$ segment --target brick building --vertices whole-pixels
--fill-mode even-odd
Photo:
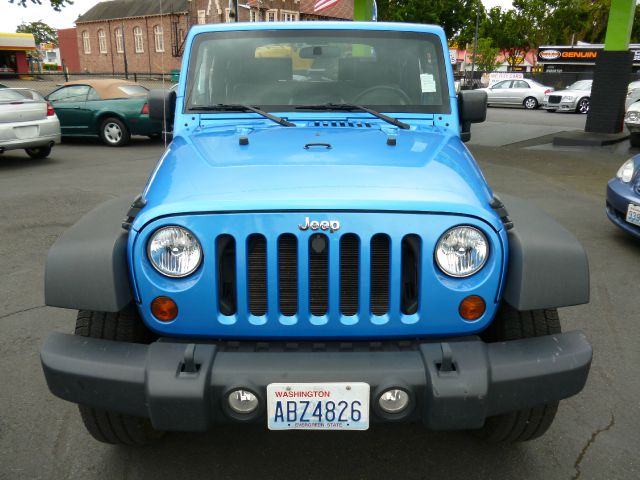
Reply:
[[[58,43],[60,50],[60,54],[61,60],[69,72],[77,72],[81,71],[78,46],[77,43],[77,28],[68,28],[66,29],[61,29],[57,30],[58,38]]]
[[[125,55],[129,72],[146,73],[169,72],[180,67],[186,33],[191,25],[198,24],[230,22],[234,20],[233,12],[229,8],[229,0],[166,0],[161,3],[157,0],[111,0],[99,3],[76,20],[76,37],[81,71],[93,73],[122,73],[125,69]],[[264,21],[329,20],[350,20],[353,16],[353,0],[341,0],[335,5],[315,14],[313,10],[314,0],[239,0],[239,21],[249,22]]]

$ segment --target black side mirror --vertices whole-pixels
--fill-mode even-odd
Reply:
[[[172,123],[175,115],[176,101],[176,92],[171,90],[153,89],[148,93],[149,116],[151,120],[162,121],[166,124]]]
[[[458,102],[459,116],[461,127],[461,138],[463,142],[469,141],[471,137],[470,128],[472,123],[480,123],[486,121],[487,105],[487,93],[483,91],[475,90],[469,91],[461,91],[458,96]]]

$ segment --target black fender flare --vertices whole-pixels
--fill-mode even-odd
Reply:
[[[509,254],[508,267],[503,299],[510,305],[520,311],[577,305],[589,303],[590,287],[589,268],[587,254],[576,237],[547,214],[533,205],[532,202],[509,195],[499,194],[514,227],[508,230]]]
[[[61,235],[50,249],[46,260],[44,293],[46,305],[72,309],[117,312],[133,301],[127,259],[127,248],[128,232],[122,226],[132,203],[132,198],[127,196],[105,202],[86,214],[75,224]]]

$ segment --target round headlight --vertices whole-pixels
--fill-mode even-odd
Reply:
[[[149,240],[148,247],[148,256],[154,268],[162,274],[171,277],[184,277],[189,275],[195,271],[201,263],[202,257],[202,249],[195,235],[188,230],[178,226],[169,226],[158,229]]]
[[[446,231],[439,240],[436,247],[435,256],[437,264],[442,271],[446,274],[455,277],[466,277],[472,275],[481,269],[484,265],[488,257],[489,248],[487,239],[481,231],[471,226],[457,226]]]
[[[633,177],[635,165],[633,159],[629,159],[620,167],[616,175],[622,182],[629,183]]]

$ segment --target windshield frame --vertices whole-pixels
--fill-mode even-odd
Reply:
[[[435,47],[439,84],[441,88],[441,104],[421,105],[384,105],[367,103],[362,105],[380,112],[398,113],[451,114],[451,94],[444,54],[440,37],[436,33],[395,30],[366,30],[355,28],[349,29],[328,27],[324,29],[302,28],[296,29],[277,29],[237,30],[212,31],[197,33],[194,37],[189,53],[188,68],[184,93],[183,114],[201,114],[212,115],[221,114],[225,112],[207,112],[190,108],[190,99],[197,72],[196,67],[199,49],[203,42],[216,38],[227,38],[225,39],[272,37],[275,43],[280,38],[290,39],[296,35],[317,37],[326,35],[329,40],[338,40],[342,37],[376,38],[381,39],[390,38],[420,40],[431,41]],[[297,104],[253,105],[268,112],[301,112],[297,106],[310,104],[310,101]]]

